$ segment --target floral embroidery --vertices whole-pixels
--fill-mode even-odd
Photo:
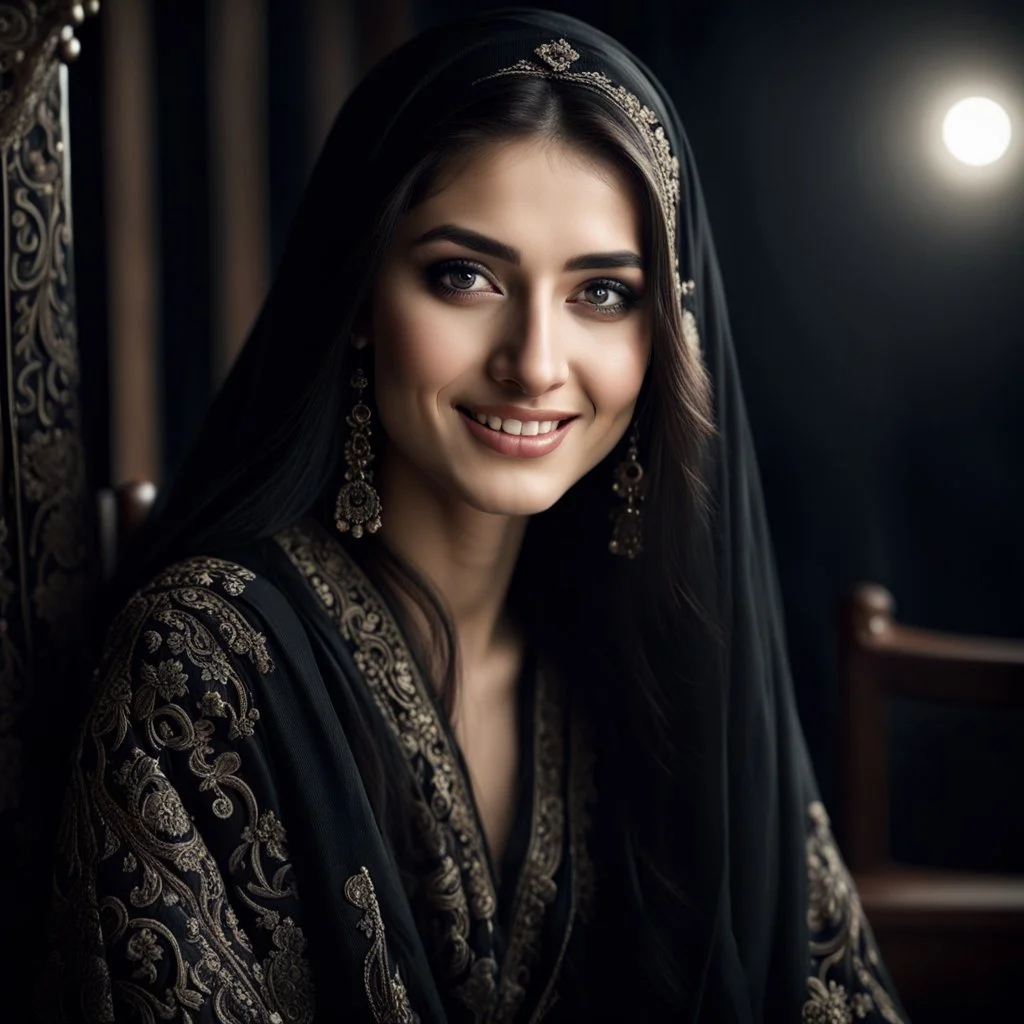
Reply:
[[[823,805],[815,800],[808,809],[811,826],[807,839],[807,858],[809,889],[807,920],[811,937],[810,950],[813,973],[807,981],[809,998],[802,1010],[803,1024],[852,1024],[875,1013],[890,1024],[904,1024],[893,1002],[871,967],[879,962],[878,953],[855,888],[831,832],[829,817]]]
[[[350,877],[343,888],[349,902],[364,912],[356,927],[371,941],[364,965],[364,986],[374,1019],[379,1024],[417,1024],[419,1017],[412,1010],[404,984],[396,967],[393,975],[389,972],[383,921],[372,880],[367,867],[362,867],[359,873]]]
[[[501,971],[486,945],[498,904],[486,857],[484,839],[474,814],[471,791],[439,714],[415,666],[397,624],[379,595],[338,543],[314,525],[288,527],[274,538],[304,577],[350,647],[376,703],[399,742],[418,787],[420,802],[417,821],[426,858],[420,868],[435,941],[435,954],[453,984],[453,993],[477,1016],[490,1022],[511,1020],[524,999],[530,964],[538,946],[546,909],[556,896],[554,878],[561,864],[565,842],[565,813],[562,783],[566,760],[563,740],[565,713],[558,690],[545,672],[539,672],[536,711],[534,815],[528,852],[514,899],[508,949]],[[475,948],[473,942],[474,924],[486,926]],[[582,833],[574,841],[584,861]],[[579,814],[579,827],[586,828],[585,815]]]
[[[273,672],[265,641],[232,602],[255,577],[249,571],[225,561],[195,558],[170,569],[130,601],[110,631],[95,704],[84,728],[62,827],[57,880],[57,948],[69,953],[86,1021],[112,1020],[127,1011],[145,1021],[204,1018],[221,1022],[312,1021],[313,993],[303,933],[293,916],[298,906],[285,829],[272,808],[259,806],[256,792],[242,771],[247,758],[259,759],[249,741],[259,717],[245,681],[245,671]],[[58,957],[50,966],[60,974]]]

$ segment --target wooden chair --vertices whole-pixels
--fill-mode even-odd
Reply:
[[[150,512],[157,496],[157,490],[154,484],[146,481],[124,483],[115,488],[104,488],[97,493],[97,514],[101,568],[104,579],[110,579],[116,566],[119,551],[123,551],[128,540],[144,523]]]
[[[894,620],[894,597],[880,585],[860,584],[844,603],[840,622],[841,781],[843,789],[842,847],[883,955],[909,1013],[926,1022],[1010,1019],[989,1014],[1006,1009],[1017,1019],[1021,1004],[1015,977],[1024,965],[1024,876],[1000,876],[895,864],[890,858],[888,819],[888,751],[886,717],[888,697],[896,697],[992,709],[1024,708],[1024,642],[954,635],[908,627]],[[1018,771],[1024,781],[1024,751]]]

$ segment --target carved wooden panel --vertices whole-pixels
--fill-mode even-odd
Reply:
[[[78,397],[80,370],[75,320],[67,113],[67,71],[62,62],[78,54],[72,27],[98,4],[0,2],[0,248],[3,270],[0,316],[0,593],[0,898],[9,910],[3,933],[18,937],[14,949],[5,943],[3,992],[18,1004],[42,921],[47,889],[48,837],[67,754],[67,733],[82,682],[84,625],[91,559],[87,559],[86,479]]]

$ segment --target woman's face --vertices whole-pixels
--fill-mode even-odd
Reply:
[[[387,472],[412,472],[427,487],[488,513],[521,516],[546,510],[614,448],[629,426],[652,347],[641,245],[643,220],[632,185],[616,167],[560,143],[529,140],[487,145],[462,158],[441,181],[441,189],[412,209],[402,222],[375,285],[368,337],[375,349],[375,395],[379,417],[391,443],[383,458]]]

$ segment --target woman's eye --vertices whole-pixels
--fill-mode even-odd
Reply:
[[[473,290],[473,286],[481,279],[481,275],[473,271],[461,269],[447,272],[443,277],[450,286],[459,290]]]
[[[596,306],[604,306],[614,304],[621,299],[621,295],[607,287],[602,285],[595,285],[586,289],[583,294],[588,297],[589,301]]]
[[[491,282],[480,269],[470,264],[446,262],[428,269],[427,275],[430,283],[443,294],[484,292],[495,290]]]
[[[603,312],[622,312],[636,304],[636,298],[632,290],[620,282],[608,281],[596,281],[588,284],[577,294],[582,299],[583,303]]]

